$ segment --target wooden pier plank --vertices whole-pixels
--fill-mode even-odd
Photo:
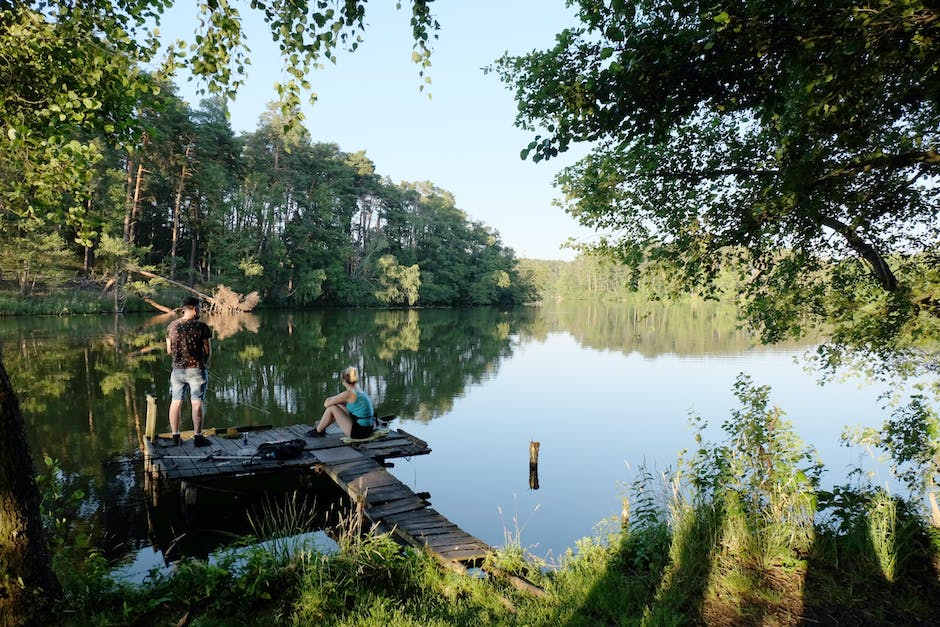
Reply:
[[[423,538],[428,545],[441,550],[447,549],[468,548],[479,548],[482,544],[479,540],[461,530],[457,532],[452,532],[444,534],[423,534],[417,537]]]
[[[376,461],[364,456],[362,456],[357,459],[352,459],[345,461],[330,464],[331,471],[340,477],[351,476],[357,476],[360,474],[374,470],[380,467]]]
[[[365,494],[367,503],[371,505],[406,497],[412,494],[411,490],[402,484],[387,486],[369,489]]]
[[[316,457],[323,463],[329,465],[345,462],[356,461],[366,458],[363,453],[345,445],[341,445],[336,447],[319,449],[314,450]]]
[[[405,525],[404,528],[405,528],[416,537],[445,536],[449,534],[459,533],[467,536],[468,534],[452,523],[447,524],[435,527],[432,526],[423,528],[417,528]]]
[[[449,526],[458,527],[443,516],[426,517],[418,517],[417,514],[421,514],[425,510],[420,510],[413,516],[406,513],[397,514],[386,516],[386,519],[393,523],[417,532],[421,532],[426,530],[443,529]]]
[[[390,514],[399,513],[416,510],[427,506],[421,499],[415,497],[410,499],[400,499],[372,507],[366,508],[366,514],[374,521],[385,517]]]

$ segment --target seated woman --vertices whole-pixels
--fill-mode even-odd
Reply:
[[[307,433],[307,437],[323,437],[328,426],[334,422],[340,426],[346,435],[356,439],[368,438],[374,432],[374,408],[371,398],[357,386],[359,376],[356,367],[349,366],[341,372],[341,381],[345,390],[337,395],[327,398],[324,402],[325,410],[316,428],[312,429]]]

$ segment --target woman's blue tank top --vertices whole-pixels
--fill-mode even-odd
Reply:
[[[358,388],[355,388],[356,399],[354,402],[346,404],[346,409],[357,421],[362,426],[369,426],[373,424],[374,409],[372,401],[368,395]]]

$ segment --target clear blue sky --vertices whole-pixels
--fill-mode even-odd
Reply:
[[[555,174],[584,151],[577,148],[559,159],[537,164],[519,159],[519,151],[532,139],[513,125],[517,107],[511,92],[493,75],[484,75],[481,69],[507,51],[514,55],[551,46],[558,31],[578,22],[562,0],[441,0],[430,5],[442,27],[432,49],[431,84],[421,93],[417,66],[411,62],[412,45],[408,2],[398,11],[391,0],[366,4],[367,31],[357,52],[339,55],[338,62],[310,76],[318,100],[313,107],[305,103],[306,125],[315,141],[336,143],[346,152],[365,150],[379,174],[396,182],[428,180],[454,194],[457,205],[470,217],[495,229],[519,257],[571,260],[575,253],[560,246],[570,237],[588,241],[592,234],[550,202],[560,193],[551,185]],[[230,107],[232,125],[236,132],[255,130],[268,102],[275,99],[274,82],[284,79],[277,51],[261,18],[253,16],[246,3],[239,3],[252,51],[247,81]],[[165,36],[192,39],[195,11],[189,3],[181,2],[162,19],[161,31]],[[180,80],[180,95],[195,105],[199,101],[193,84]]]

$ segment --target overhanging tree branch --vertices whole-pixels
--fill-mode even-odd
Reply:
[[[831,217],[819,215],[821,225],[828,227],[842,236],[853,250],[857,252],[868,264],[878,282],[886,291],[893,292],[898,288],[898,282],[890,267],[880,253],[871,245],[860,237],[856,231],[840,221]]]

